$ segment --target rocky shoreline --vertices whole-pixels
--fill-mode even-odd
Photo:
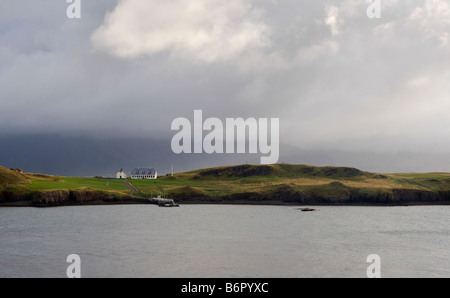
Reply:
[[[93,191],[78,191],[57,190],[53,191],[35,191],[27,194],[11,196],[12,195],[2,193],[0,196],[0,207],[46,207],[69,206],[94,205],[121,204],[147,204],[149,203],[140,198],[131,196],[119,196],[105,192]]]
[[[434,192],[414,190],[394,189],[391,193],[387,193],[370,196],[366,194],[361,194],[356,191],[350,192],[346,197],[328,198],[317,196],[308,196],[301,192],[268,194],[264,196],[258,193],[244,193],[218,198],[214,198],[178,195],[172,198],[178,203],[183,204],[230,204],[253,205],[289,205],[302,206],[306,205],[325,206],[396,206],[423,205],[450,205],[450,191],[440,192]],[[0,207],[45,207],[68,206],[97,205],[138,204],[152,204],[147,199],[126,195],[120,196],[106,192],[85,190],[81,191],[56,190],[54,191],[37,191],[21,195],[17,194],[5,193],[0,193]]]

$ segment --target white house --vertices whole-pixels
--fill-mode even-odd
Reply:
[[[136,168],[132,171],[131,175],[131,179],[157,179],[157,171],[153,168]]]
[[[123,169],[120,169],[120,171],[116,173],[116,178],[119,179],[126,179],[127,177],[127,176],[123,171]]]

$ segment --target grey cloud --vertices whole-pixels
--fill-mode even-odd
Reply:
[[[201,61],[166,50],[155,51],[143,56],[123,58],[104,48],[100,49],[90,39],[105,22],[105,16],[125,1],[83,1],[82,20],[70,20],[65,17],[66,4],[53,1],[5,1],[0,17],[0,134],[52,132],[106,137],[171,137],[170,124],[175,117],[193,117],[193,109],[203,109],[206,117],[280,117],[282,142],[309,149],[345,149],[382,151],[415,150],[445,151],[450,149],[449,127],[450,120],[443,111],[448,108],[449,44],[445,44],[445,33],[450,31],[444,13],[438,14],[433,5],[449,9],[445,1],[385,1],[382,20],[366,18],[367,1],[249,1],[257,14],[249,19],[265,28],[264,35],[271,43],[233,52],[224,59]],[[326,21],[331,13],[335,14],[336,23]],[[337,26],[333,32],[330,23]],[[152,19],[145,19],[147,26]]]

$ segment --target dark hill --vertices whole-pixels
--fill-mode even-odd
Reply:
[[[238,178],[249,177],[266,177],[289,178],[316,177],[346,179],[344,178],[372,177],[383,178],[383,175],[365,172],[355,168],[347,167],[321,167],[306,165],[276,164],[274,165],[244,165],[221,167],[198,170],[180,174],[194,175],[194,179],[211,178],[230,178],[234,177]]]

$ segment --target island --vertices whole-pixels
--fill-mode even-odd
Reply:
[[[321,167],[306,165],[280,164],[267,165],[240,165],[203,169],[163,176],[153,180],[137,179],[119,179],[96,177],[66,177],[41,174],[25,173],[18,169],[9,169],[0,166],[0,207],[23,206],[48,207],[55,206],[116,204],[143,204],[152,203],[152,198],[160,196],[172,200],[178,204],[209,204],[213,203],[226,204],[255,204],[278,205],[371,205],[375,206],[444,205],[450,204],[450,173],[407,173],[385,174],[367,172],[349,167]]]

